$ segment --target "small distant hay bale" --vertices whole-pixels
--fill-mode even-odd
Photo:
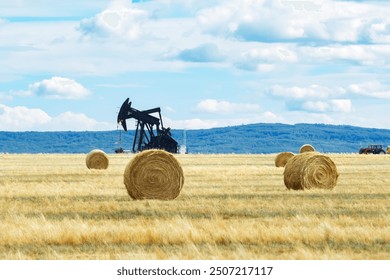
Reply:
[[[303,144],[305,145],[302,145],[299,151],[299,153],[312,152],[316,151],[315,150],[315,149],[312,145],[308,144]]]
[[[293,157],[294,155],[294,153],[290,152],[280,152],[275,158],[275,166],[278,167],[284,167],[289,159]]]
[[[98,149],[94,149],[87,154],[86,160],[86,164],[89,169],[107,169],[109,165],[109,160],[107,156],[104,151]]]
[[[130,197],[137,200],[148,199],[173,200],[179,195],[184,183],[184,177],[182,167],[175,157],[171,153],[161,150],[151,149],[153,150],[146,150],[136,155],[128,164],[125,169],[124,176],[124,183]]]
[[[330,157],[314,152],[307,152],[296,155],[289,160],[285,166],[284,175],[284,180],[285,186],[289,189],[298,190],[318,188],[319,189],[332,189],[336,186],[338,177],[339,175],[335,164]]]

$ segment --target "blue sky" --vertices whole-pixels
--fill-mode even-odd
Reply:
[[[116,117],[120,105],[128,96],[138,110],[161,107],[165,126],[190,129],[217,127],[264,122],[271,123],[310,123],[347,124],[367,127],[390,128],[390,10],[390,1],[270,0],[215,0],[207,1],[185,0],[127,1],[89,0],[77,1],[19,0],[0,2],[0,130],[13,131],[91,130],[113,130],[117,128]]]

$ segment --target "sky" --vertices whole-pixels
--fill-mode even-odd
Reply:
[[[130,98],[135,109],[144,110],[161,107],[164,126],[176,129],[199,129],[257,123],[318,123],[380,128],[390,128],[390,1],[272,0],[211,0],[207,1],[189,0],[82,0],[53,1],[45,0],[16,0],[0,2],[0,131],[90,131],[118,129],[116,119],[119,108],[126,98]],[[130,129],[135,122],[131,121],[127,123]]]

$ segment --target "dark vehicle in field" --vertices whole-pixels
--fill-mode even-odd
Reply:
[[[359,151],[359,154],[386,154],[386,151],[384,150],[382,145],[369,145],[369,146],[365,148],[361,148]]]

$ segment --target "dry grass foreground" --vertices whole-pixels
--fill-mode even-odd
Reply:
[[[85,155],[2,155],[0,161],[0,259],[386,259],[390,258],[390,155],[329,154],[337,166],[340,176],[334,190],[289,191],[283,184],[283,168],[274,167],[274,155],[177,155],[185,176],[185,184],[178,198],[172,201],[147,200],[135,201],[130,198],[123,183],[124,170],[132,155],[109,154],[110,165],[107,170],[89,170],[85,164]]]

